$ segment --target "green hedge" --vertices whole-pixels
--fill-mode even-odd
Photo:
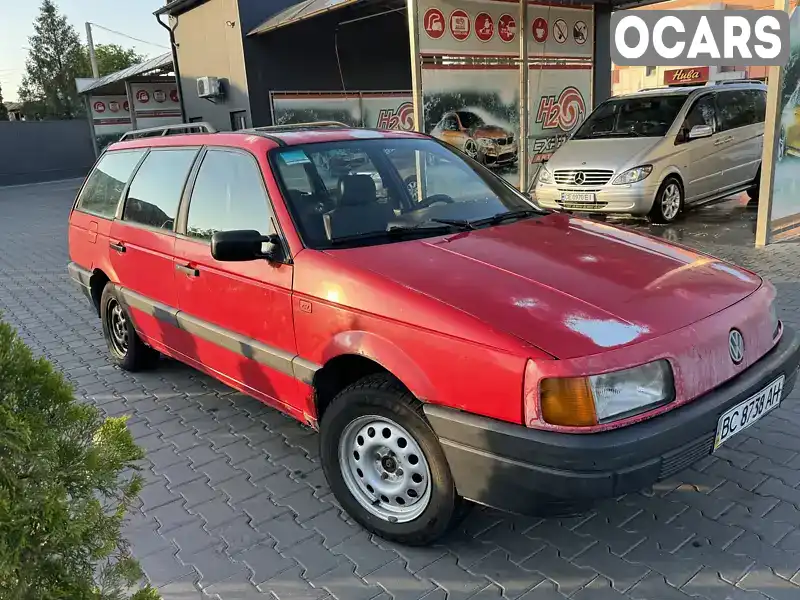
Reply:
[[[103,418],[95,407],[75,400],[72,387],[44,358],[36,359],[10,326],[0,320],[0,597],[4,600],[114,600],[124,598],[151,600],[160,597],[151,587],[139,588],[144,576],[120,533],[126,514],[143,485],[136,464],[144,455],[135,444],[123,418]]]

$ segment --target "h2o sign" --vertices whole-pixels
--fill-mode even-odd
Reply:
[[[612,43],[611,58],[614,63],[623,66],[661,65],[666,66],[735,66],[745,64],[755,66],[784,66],[789,59],[789,17],[786,12],[774,10],[667,10],[637,11],[614,11],[611,16]]]

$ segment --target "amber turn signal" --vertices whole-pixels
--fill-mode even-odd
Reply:
[[[541,404],[542,416],[547,423],[554,425],[584,427],[596,425],[598,421],[595,409],[594,396],[587,378],[552,378],[541,380]]]

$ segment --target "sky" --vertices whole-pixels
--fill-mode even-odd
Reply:
[[[165,0],[54,0],[60,12],[66,15],[85,43],[85,22],[89,21],[116,31],[163,47],[142,43],[93,27],[94,44],[111,43],[134,48],[141,54],[150,57],[168,52],[169,37],[166,31],[157,23],[152,13],[165,4]],[[33,35],[33,23],[39,12],[40,0],[0,0],[0,83],[5,101],[16,101],[19,84],[24,72],[29,36]]]

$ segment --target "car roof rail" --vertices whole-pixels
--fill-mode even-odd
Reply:
[[[132,130],[124,133],[121,137],[119,141],[125,141],[135,139],[150,137],[157,137],[180,134],[214,133],[218,132],[212,125],[206,122],[196,122],[194,123],[187,123],[173,124],[141,129]]]
[[[706,84],[710,86],[717,85],[727,85],[746,84],[750,84],[767,85],[763,81],[755,79],[737,79],[733,80],[720,80],[710,81]]]
[[[290,123],[275,125],[255,127],[246,131],[267,132],[289,131],[295,129],[334,128],[351,128],[352,126],[336,121],[313,121],[315,122],[294,123]]]

